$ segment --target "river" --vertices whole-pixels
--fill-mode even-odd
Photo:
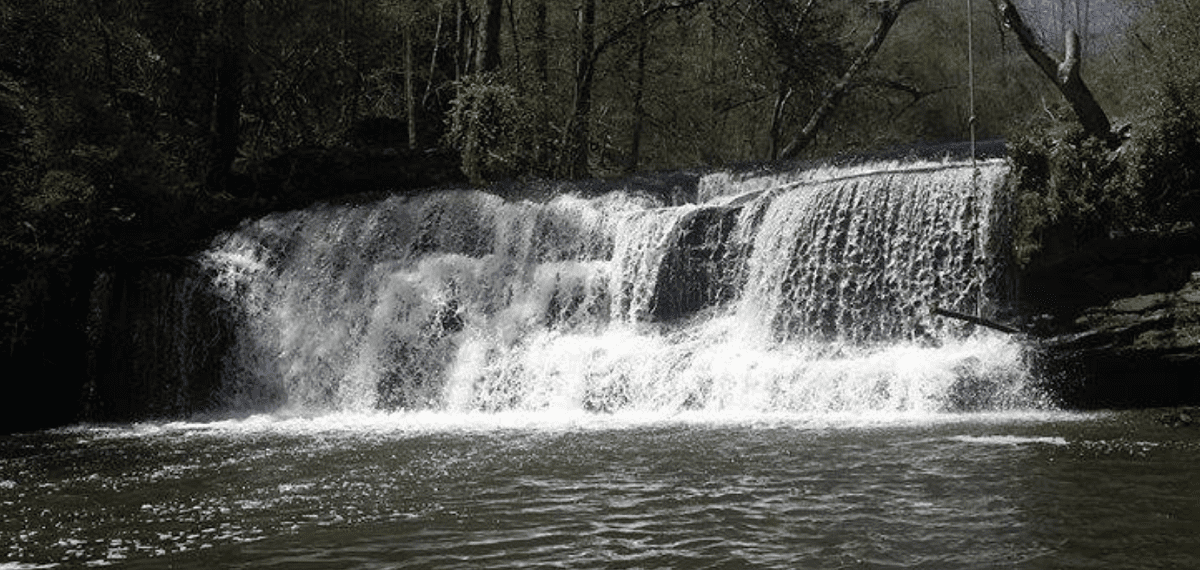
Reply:
[[[373,413],[306,417],[258,416],[230,420],[76,427],[0,438],[1,568],[104,566],[143,568],[1195,568],[1200,560],[1200,430],[1162,425],[1154,412],[1071,413],[1042,410],[966,414],[916,413],[670,415]]]

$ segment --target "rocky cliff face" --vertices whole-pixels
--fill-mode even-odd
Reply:
[[[1047,339],[1041,345],[1049,379],[1064,402],[1075,406],[1090,407],[1163,406],[1200,401],[1200,272],[1192,272],[1188,281],[1178,290],[1119,298],[1106,304],[1084,309],[1072,325],[1075,331]]]

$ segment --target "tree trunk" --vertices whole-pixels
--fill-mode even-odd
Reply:
[[[572,113],[565,133],[566,139],[563,146],[564,152],[560,166],[563,175],[567,178],[581,178],[588,175],[589,152],[588,147],[590,136],[589,122],[590,118],[592,83],[596,58],[595,47],[595,0],[581,0],[579,7],[578,34],[579,40],[576,65],[575,90]]]
[[[994,330],[1008,334],[1021,334],[1021,331],[1015,328],[983,318],[937,307],[936,306],[931,309],[932,314],[964,321],[973,324],[986,327]]]
[[[408,144],[409,151],[415,149],[417,144],[416,107],[414,89],[414,83],[415,65],[412,39],[413,33],[413,23],[409,21],[404,23],[405,61],[405,89]]]
[[[476,53],[476,59],[475,72],[484,73],[499,70],[501,62],[500,46],[503,0],[487,0],[481,23],[482,28],[479,35],[480,45]]]
[[[223,3],[220,23],[221,49],[216,76],[216,89],[213,110],[212,136],[213,140],[213,157],[208,176],[208,187],[213,193],[229,190],[229,180],[238,151],[240,118],[244,77],[244,61],[246,53],[245,18],[245,0],[227,0]]]
[[[643,133],[646,114],[644,104],[644,100],[646,77],[646,54],[648,41],[647,24],[643,22],[638,31],[638,37],[636,61],[636,69],[633,108],[633,124],[630,151],[625,170],[630,173],[635,172],[639,166],[640,158],[641,141]]]
[[[571,115],[565,130],[558,168],[560,176],[571,178],[580,178],[588,175],[590,129],[589,125],[593,84],[596,66],[601,56],[611,47],[642,26],[651,26],[654,19],[664,16],[669,12],[689,9],[711,0],[674,0],[661,2],[652,8],[644,10],[609,33],[597,42],[595,36],[596,0],[580,0],[578,9],[579,17],[578,34],[579,40],[577,53],[574,96]]]
[[[436,3],[437,7],[437,20],[434,34],[431,58],[427,82],[422,101],[422,106],[426,105],[429,97],[432,91],[432,87],[436,74],[438,49],[439,49],[442,27],[442,3]]]
[[[787,160],[794,159],[812,142],[816,134],[849,91],[853,80],[871,60],[880,48],[904,7],[919,0],[897,0],[893,2],[879,2],[877,6],[878,24],[870,39],[834,87],[827,93],[802,130],[780,153],[780,158]]]
[[[538,0],[534,7],[534,37],[533,56],[535,69],[538,77],[544,85],[549,83],[547,24],[547,11],[546,0]]]
[[[456,28],[456,42],[457,46],[456,61],[456,80],[460,80],[474,71],[473,67],[476,62],[473,27],[471,23],[471,17],[467,0],[458,0],[457,5]]]
[[[781,131],[783,124],[783,119],[787,104],[793,92],[793,90],[781,81],[774,105],[769,130],[769,149],[768,151],[770,160],[778,160],[781,151],[780,144]]]
[[[1065,54],[1062,62],[1056,61],[1038,41],[1035,35],[1024,22],[1016,8],[1009,0],[997,0],[995,7],[1004,25],[1015,33],[1021,46],[1026,53],[1058,89],[1073,109],[1085,132],[1100,139],[1110,146],[1115,146],[1119,141],[1114,134],[1108,117],[1080,76],[1080,63],[1081,59],[1079,39],[1073,29],[1065,32]]]

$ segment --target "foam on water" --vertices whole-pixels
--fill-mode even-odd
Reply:
[[[814,432],[857,430],[891,430],[924,429],[962,425],[975,429],[986,425],[1008,430],[1015,426],[1094,421],[1094,415],[1047,410],[1019,410],[958,413],[906,411],[853,411],[813,414],[731,411],[722,412],[682,411],[671,414],[625,411],[603,414],[559,410],[531,412],[517,411],[459,413],[441,410],[411,411],[335,412],[304,416],[273,413],[230,419],[138,423],[119,427],[78,426],[79,437],[91,441],[140,439],[226,442],[268,436],[315,438],[328,438],[331,443],[402,439],[430,435],[469,436],[473,434],[614,432],[678,428],[710,430],[735,429],[784,429]],[[951,436],[951,440],[959,443],[983,445],[1063,444],[1057,437],[993,436]],[[1083,442],[1085,446],[1099,447],[1107,442]],[[178,475],[181,469],[175,468],[172,473],[163,472],[163,476]]]
[[[963,435],[951,437],[953,440],[966,443],[974,443],[988,445],[1008,445],[1015,446],[1029,444],[1042,444],[1058,446],[1064,446],[1068,444],[1067,440],[1063,437],[1051,436],[1028,436],[1006,435],[974,436]]]

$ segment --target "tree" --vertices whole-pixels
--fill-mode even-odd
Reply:
[[[482,28],[479,36],[479,44],[476,55],[475,71],[479,73],[489,73],[498,70],[501,64],[500,45],[503,0],[486,0],[484,13],[481,22]]]
[[[1055,60],[1024,21],[1017,9],[1010,0],[996,0],[995,8],[1002,23],[1017,36],[1018,42],[1029,57],[1062,94],[1074,111],[1085,132],[1103,141],[1110,146],[1116,146],[1119,141],[1112,131],[1111,122],[1080,75],[1081,51],[1078,34],[1072,29],[1065,32],[1065,52],[1062,61]]]
[[[534,7],[534,29],[532,41],[534,53],[533,57],[536,76],[544,87],[549,81],[549,64],[547,30],[547,0],[535,0]]]
[[[630,148],[625,168],[626,173],[636,172],[640,160],[642,139],[646,120],[646,112],[644,102],[646,86],[647,66],[647,54],[649,38],[646,22],[641,22],[636,31],[636,45],[634,90],[633,97],[633,124],[630,137]],[[638,5],[641,11],[645,11],[645,0],[639,0]]]
[[[587,175],[589,154],[588,148],[590,131],[589,126],[592,98],[593,81],[600,50],[595,47],[595,29],[596,5],[595,0],[580,0],[578,11],[576,63],[572,109],[565,133],[565,138],[561,146],[563,154],[560,160],[560,174],[567,178],[581,178]]]
[[[597,42],[596,37],[596,0],[581,0],[578,9],[578,39],[572,103],[559,162],[561,175],[568,178],[579,178],[588,175],[590,124],[593,89],[600,58],[621,41],[654,25],[669,13],[689,10],[710,0],[664,0],[650,7],[640,9],[629,16],[619,20],[613,28]]]
[[[810,144],[818,131],[829,118],[832,112],[845,97],[852,87],[852,82],[870,62],[883,44],[904,7],[920,0],[884,0],[872,3],[879,21],[869,40],[833,88],[824,97],[803,128],[780,153],[780,158],[789,159],[797,157],[804,148]]]
[[[215,193],[227,191],[240,140],[240,122],[244,76],[244,63],[247,53],[247,45],[245,29],[245,12],[246,0],[226,0],[220,5],[219,44],[219,59],[216,76],[216,94],[213,106],[213,162],[210,168],[208,182],[210,191]]]
[[[783,148],[783,139],[790,107],[811,105],[818,101],[832,70],[843,67],[847,56],[845,47],[838,40],[843,22],[829,10],[819,10],[817,0],[807,0],[802,4],[792,0],[762,0],[752,4],[747,14],[755,23],[762,36],[767,40],[757,57],[777,61],[773,75],[775,85],[767,135],[769,143],[768,159],[778,159]]]
[[[417,145],[417,133],[416,100],[414,89],[415,66],[413,46],[413,26],[411,21],[405,21],[403,25],[405,60],[405,85],[406,119],[409,150],[414,150]]]

